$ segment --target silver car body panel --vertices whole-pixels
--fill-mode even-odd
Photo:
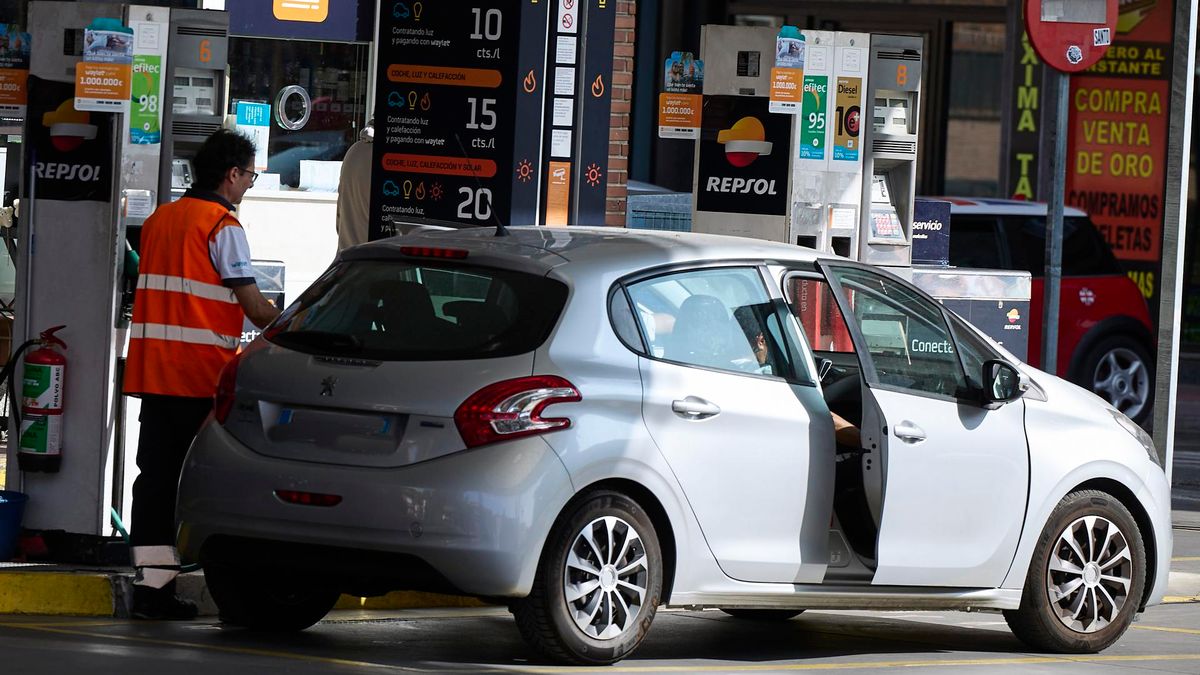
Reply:
[[[899,561],[928,559],[935,551],[905,551],[904,531],[920,524],[899,523],[891,540],[891,511],[920,519],[923,509],[940,509],[933,522],[960,527],[944,498],[904,504],[883,503],[884,548],[899,562],[880,579],[897,585],[794,583],[815,578],[818,559],[809,560],[811,524],[827,528],[829,511],[818,505],[810,519],[793,512],[802,496],[778,494],[780,484],[811,493],[805,511],[822,495],[819,435],[827,433],[828,413],[813,386],[811,399],[780,380],[729,375],[779,393],[779,404],[760,412],[805,415],[811,421],[807,464],[802,449],[786,455],[784,463],[721,475],[743,501],[757,496],[756,485],[773,487],[763,508],[729,499],[727,513],[710,528],[703,515],[713,510],[710,494],[699,509],[687,483],[695,475],[685,445],[661,448],[653,434],[652,390],[672,382],[653,370],[677,366],[642,359],[614,336],[606,305],[612,284],[624,276],[663,266],[740,260],[811,269],[813,260],[828,257],[794,246],[720,236],[588,228],[510,228],[511,237],[495,237],[491,230],[418,233],[345,251],[341,259],[398,257],[400,245],[469,249],[469,262],[548,275],[569,285],[567,307],[549,339],[526,360],[385,364],[398,374],[372,386],[385,411],[445,422],[465,396],[498,379],[533,373],[565,376],[582,392],[583,401],[549,406],[545,414],[571,418],[571,428],[467,450],[447,433],[408,455],[414,463],[401,466],[347,466],[312,456],[287,459],[256,453],[210,419],[188,455],[179,492],[180,549],[186,559],[195,560],[208,536],[222,534],[412,554],[425,560],[466,594],[519,598],[529,593],[544,543],[561,512],[583,491],[594,485],[634,485],[657,502],[669,528],[676,560],[670,605],[704,606],[956,609],[1017,607],[1034,545],[1055,504],[1075,486],[1098,477],[1126,485],[1153,523],[1157,565],[1150,573],[1152,602],[1163,594],[1171,549],[1169,491],[1163,473],[1093,395],[1021,364],[1047,400],[1031,398],[986,413],[1013,425],[1024,407],[1031,469],[1027,491],[1012,498],[1024,511],[1023,529],[1014,541],[1012,518],[974,520],[971,528],[996,528],[985,537],[951,539],[951,533],[909,545],[927,547],[936,540],[961,546],[951,558],[979,568],[969,575],[942,569],[922,578]],[[259,338],[237,380],[249,398],[259,400],[283,393],[320,399],[320,376],[344,365],[265,358],[273,348]],[[761,514],[788,509],[763,531],[798,529],[783,545],[745,535],[746,550],[735,550],[711,535],[749,519],[737,512],[744,507]],[[996,458],[981,457],[992,445],[981,438],[970,449],[981,466],[1013,473],[996,486],[979,486],[992,502],[1010,493],[1021,477],[1012,447],[998,448]],[[344,501],[333,509],[287,504],[273,494],[281,489],[344,495]],[[1016,546],[1003,584],[995,580],[1006,546]],[[710,442],[745,452],[748,440],[742,434]],[[962,423],[943,414],[926,422],[929,434],[942,433],[940,421]],[[339,378],[337,397],[357,385],[357,374]],[[952,480],[954,471],[945,466],[928,480]],[[781,582],[738,581],[733,577],[780,578]],[[969,497],[972,485],[959,485],[958,492]],[[783,430],[777,419],[764,428]]]
[[[562,462],[540,437],[526,438],[486,446],[398,469],[360,468],[287,461],[266,457],[249,450],[210,418],[196,439],[186,461],[178,499],[179,547],[184,559],[197,560],[204,541],[213,534],[417,555],[465,593],[490,596],[524,596],[530,591],[537,561],[527,552],[540,550],[555,519],[574,492]],[[342,496],[344,501],[332,508],[288,504],[275,495],[276,490],[309,491]]]
[[[464,446],[452,418],[458,405],[482,386],[479,377],[491,382],[531,375],[534,360],[531,354],[477,361],[384,362],[314,356],[265,343],[258,343],[241,358],[237,399],[225,426],[236,438],[256,452],[276,458],[334,464],[382,468],[406,466],[460,450]],[[419,387],[396,386],[401,382],[419,383]]]
[[[1091,481],[1106,480],[1125,485],[1153,525],[1153,531],[1141,532],[1148,545],[1153,542],[1157,560],[1156,568],[1147,570],[1148,605],[1158,604],[1165,593],[1173,540],[1170,515],[1170,488],[1164,473],[1135,438],[1115,422],[1110,412],[1111,406],[1090,391],[1021,363],[1021,367],[1045,394],[1045,402],[1026,398],[1026,418],[1032,467],[1029,504],[1025,517],[1025,529],[1003,588],[1019,588],[1023,585],[1037,538],[1059,500],[1079,486]]]
[[[1005,579],[1023,524],[1029,480],[1029,458],[1023,421],[1024,402],[1019,400],[990,411],[974,405],[876,388],[868,389],[885,416],[885,427],[892,432],[886,437],[884,497],[878,542],[878,564],[873,582],[877,585],[996,587]],[[925,439],[917,441],[902,441],[896,432],[904,425],[923,430]]]

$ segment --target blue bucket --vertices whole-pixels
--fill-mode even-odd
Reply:
[[[9,560],[15,552],[20,532],[23,513],[29,496],[20,492],[0,490],[0,561]]]

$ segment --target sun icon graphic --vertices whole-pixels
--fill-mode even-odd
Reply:
[[[588,184],[592,186],[598,186],[604,176],[599,166],[594,163],[589,165],[585,175]]]
[[[444,194],[442,185],[439,183],[433,183],[430,189],[430,198],[436,201],[440,201]]]
[[[532,178],[533,168],[531,164],[528,160],[522,160],[519,164],[516,171],[517,178],[523,182],[529,182]]]

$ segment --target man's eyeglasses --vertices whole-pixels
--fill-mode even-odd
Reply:
[[[249,174],[251,177],[251,185],[255,184],[257,179],[260,174],[255,171],[243,168],[238,169],[244,174]]]

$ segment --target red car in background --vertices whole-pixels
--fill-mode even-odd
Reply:
[[[1120,268],[1107,243],[1083,211],[1067,207],[1064,216],[1064,227],[1057,374],[1098,394],[1144,427],[1149,419],[1153,400],[1154,354],[1153,333],[1147,303],[1136,285]],[[1029,364],[1041,367],[1043,277],[1044,273],[1046,204],[1012,200],[941,197],[951,203],[950,244],[950,265],[961,267],[1030,271],[1032,278],[1028,355]]]

